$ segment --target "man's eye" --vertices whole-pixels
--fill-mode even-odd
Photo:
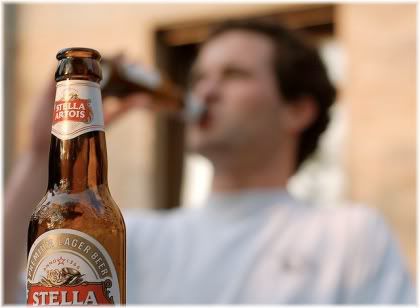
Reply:
[[[196,86],[198,82],[199,83],[203,78],[203,74],[193,74],[189,79],[188,83],[190,88]]]
[[[225,71],[225,76],[228,77],[247,77],[249,74],[247,72],[240,70],[234,69],[229,70]]]

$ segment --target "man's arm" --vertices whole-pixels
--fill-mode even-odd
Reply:
[[[6,304],[11,304],[25,297],[24,290],[22,287],[22,270],[25,264],[26,256],[27,233],[30,217],[34,208],[40,201],[45,193],[47,185],[48,159],[48,154],[51,135],[51,117],[55,92],[55,83],[53,78],[46,86],[36,101],[34,101],[33,112],[29,128],[30,141],[27,147],[16,161],[11,175],[6,184],[5,197],[4,221],[5,233],[4,239],[5,243],[4,264],[4,287],[4,300]]]
[[[40,155],[34,152],[28,151],[19,159],[9,181],[5,196],[5,211],[4,228],[5,235],[4,270],[4,287],[4,296],[5,304],[12,304],[24,298],[24,289],[22,289],[22,270],[25,263],[27,239],[27,233],[30,217],[35,206],[38,204],[46,190],[47,178],[47,163],[48,159],[47,155]]]

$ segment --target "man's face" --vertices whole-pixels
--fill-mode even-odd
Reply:
[[[242,151],[264,151],[281,141],[283,127],[281,119],[283,104],[276,82],[273,65],[273,45],[269,38],[259,34],[242,30],[233,30],[224,33],[214,38],[204,45],[193,67],[191,77],[191,90],[208,108],[208,114],[198,123],[190,124],[187,131],[187,143],[190,150],[200,153],[212,160],[219,156],[231,153],[236,155]]]

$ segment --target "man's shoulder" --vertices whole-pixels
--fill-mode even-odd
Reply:
[[[377,209],[365,205],[348,203],[334,207],[306,207],[302,216],[306,218],[306,220],[313,221],[313,223],[317,223],[321,224],[327,228],[336,227],[349,227],[354,228],[354,231],[372,224],[375,224],[383,221],[383,217]]]
[[[291,246],[299,246],[299,249],[313,256],[323,260],[329,260],[329,267],[337,266],[337,270],[342,270],[345,268],[350,271],[370,266],[380,261],[389,249],[389,244],[393,237],[389,227],[378,210],[362,205],[353,204],[327,208],[307,207],[296,215],[294,220],[290,225],[292,232],[290,232]],[[299,237],[299,241],[296,245],[295,239]]]
[[[378,209],[364,205],[353,204],[351,205],[346,205],[336,209],[331,214],[331,221],[336,224],[342,224],[347,227],[350,233],[355,237],[360,239],[359,236],[363,236],[365,239],[367,235],[374,236],[379,236],[386,235],[387,227],[384,217]],[[337,221],[333,221],[335,217]]]
[[[343,251],[357,247],[362,250],[368,248],[369,244],[374,241],[384,242],[388,240],[390,236],[390,231],[383,217],[378,210],[364,205],[356,204],[348,204],[334,207],[310,207],[308,206],[297,211],[295,217],[293,225],[294,230],[300,234],[303,232],[308,237],[319,243],[324,242],[337,248],[341,247]]]

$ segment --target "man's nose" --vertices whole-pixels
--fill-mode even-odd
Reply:
[[[196,88],[195,95],[205,104],[213,104],[217,102],[220,98],[221,92],[221,84],[219,79],[217,78],[209,78],[207,79],[202,81],[200,85]]]

